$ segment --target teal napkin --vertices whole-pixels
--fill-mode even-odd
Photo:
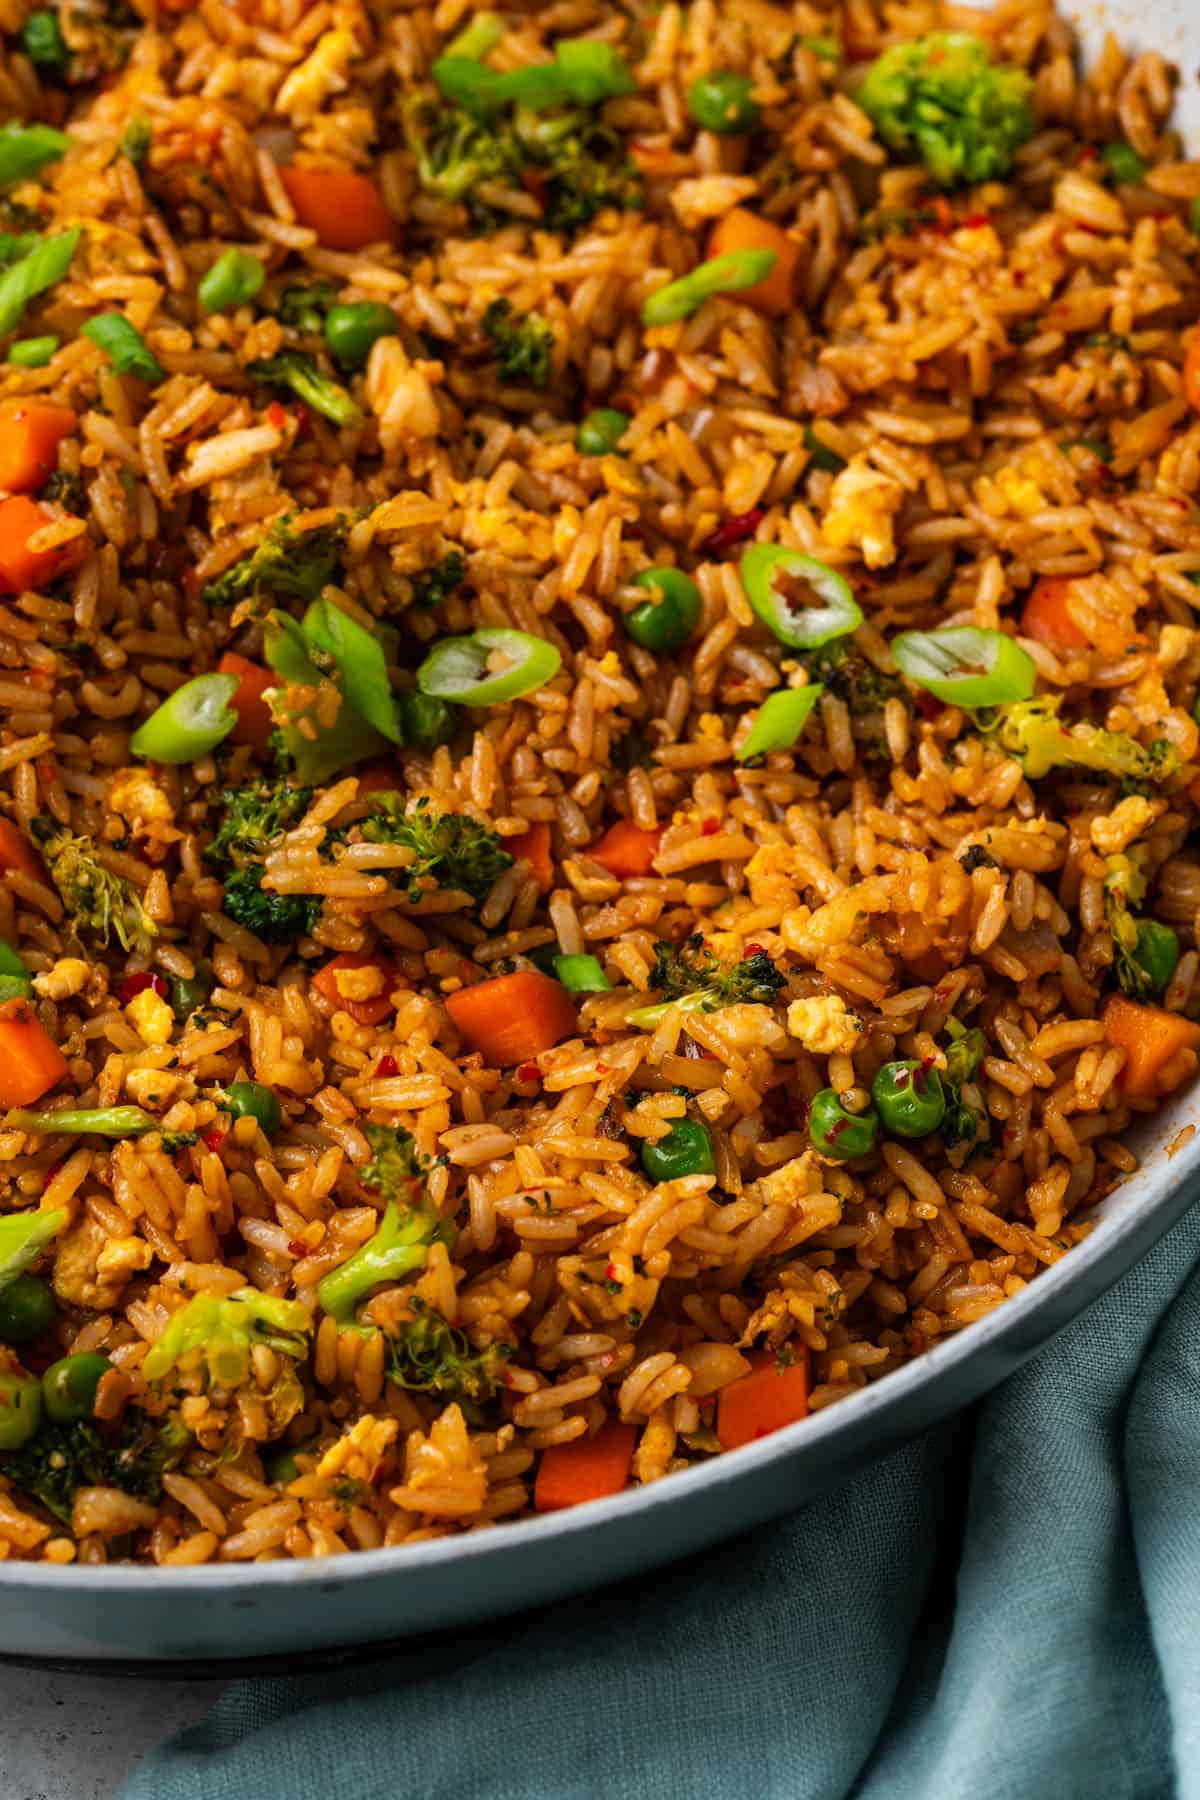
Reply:
[[[1200,1800],[1200,1208],[1195,1208],[1137,1268],[1018,1375],[978,1407],[881,1461],[833,1495],[783,1520],[647,1577],[345,1673],[236,1684],[204,1722],[152,1754],[125,1788],[123,1800],[534,1800],[691,1800],[941,1800]]]

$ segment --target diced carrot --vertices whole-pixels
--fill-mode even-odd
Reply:
[[[17,998],[0,1005],[0,1106],[7,1108],[29,1106],[36,1102],[68,1074],[68,1065],[60,1049],[40,1023],[33,1008],[27,1000]]]
[[[1075,585],[1072,577],[1047,576],[1039,579],[1029,593],[1022,613],[1021,626],[1022,634],[1046,645],[1064,648],[1087,648],[1089,639],[1068,613],[1067,603]]]
[[[360,1025],[371,1026],[380,1023],[393,1009],[391,994],[397,983],[397,973],[392,962],[384,956],[361,953],[343,953],[334,956],[312,978],[312,987],[337,1009],[346,1012]],[[377,971],[379,985],[374,976],[365,971]]]
[[[1133,1097],[1154,1098],[1172,1091],[1191,1075],[1196,1065],[1195,1049],[1200,1045],[1200,1026],[1176,1013],[1114,996],[1108,1001],[1101,1019],[1108,1044],[1126,1050],[1126,1062],[1116,1080],[1120,1090]]]
[[[538,1513],[559,1510],[620,1492],[627,1486],[636,1437],[636,1427],[610,1418],[594,1436],[577,1438],[565,1443],[552,1446],[543,1452],[535,1483],[534,1504]]]
[[[402,784],[402,775],[393,765],[379,763],[370,765],[357,772],[358,788],[358,795],[360,799],[379,793],[400,791]]]
[[[452,1020],[472,1048],[480,1052],[489,1066],[504,1067],[529,1061],[573,1034],[577,1027],[576,1009],[565,989],[550,977],[536,971],[524,971],[491,979],[448,996],[445,1004]]]
[[[552,888],[554,876],[551,849],[551,831],[548,823],[540,821],[518,836],[506,840],[504,848],[517,860],[524,860],[528,862],[537,881],[540,893],[544,894]]]
[[[750,1373],[720,1390],[717,1405],[716,1433],[723,1449],[729,1450],[754,1441],[808,1415],[809,1363],[807,1348],[799,1347],[794,1360],[782,1367],[775,1352],[758,1353],[750,1359],[753,1365]]]
[[[58,443],[76,430],[77,416],[70,408],[28,401],[0,414],[0,489],[12,493],[26,493],[40,488],[56,468]]]
[[[618,878],[643,877],[650,874],[662,835],[662,829],[647,831],[635,825],[631,820],[623,819],[613,824],[587,851],[588,856]]]
[[[33,535],[55,522],[54,518],[26,496],[15,495],[0,502],[0,592],[14,594],[48,585],[77,562],[87,539],[77,539],[65,545],[50,549],[36,550],[29,547]]]
[[[393,239],[396,225],[373,179],[350,169],[288,166],[278,171],[300,222],[316,231],[321,244],[329,249],[351,251]]]
[[[41,859],[34,847],[12,822],[6,819],[0,819],[0,876],[14,869],[40,881],[45,881],[46,873]]]
[[[1184,362],[1183,375],[1185,396],[1193,409],[1200,411],[1200,327],[1192,334]]]
[[[218,672],[234,675],[239,682],[231,703],[239,721],[231,734],[233,742],[251,747],[260,753],[266,750],[274,725],[270,709],[264,697],[267,690],[279,685],[279,678],[269,670],[231,651],[226,651],[218,663]]]
[[[744,249],[770,249],[776,251],[776,262],[768,274],[757,284],[739,292],[735,298],[772,315],[784,315],[793,309],[795,281],[801,257],[801,245],[773,223],[744,208],[737,207],[725,214],[714,227],[708,244],[708,256],[712,258]]]

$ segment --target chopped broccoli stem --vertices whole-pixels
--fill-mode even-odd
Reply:
[[[322,1309],[343,1324],[352,1324],[359,1304],[379,1285],[396,1282],[425,1266],[431,1245],[451,1239],[454,1228],[424,1203],[422,1166],[410,1134],[400,1128],[367,1125],[364,1130],[373,1155],[360,1171],[362,1183],[377,1190],[386,1204],[377,1232],[344,1263],[320,1280],[317,1291]]]
[[[1178,751],[1162,737],[1145,746],[1125,732],[1113,732],[1084,721],[1067,728],[1059,720],[1060,697],[1046,696],[1004,705],[986,726],[1005,750],[1021,759],[1027,778],[1037,780],[1059,767],[1084,767],[1114,777],[1157,783],[1167,780],[1179,766]]]
[[[123,949],[145,953],[158,933],[157,925],[147,914],[136,890],[129,881],[110,872],[101,862],[89,838],[76,836],[52,818],[38,817],[32,823],[32,834],[40,846],[50,874],[75,930],[87,929],[105,948],[114,934]]]
[[[226,1297],[198,1293],[172,1317],[163,1333],[146,1355],[142,1367],[146,1380],[156,1383],[186,1360],[203,1365],[212,1383],[228,1388],[238,1386],[250,1374],[252,1349],[261,1344],[289,1357],[300,1358],[306,1353],[305,1337],[311,1330],[311,1317],[305,1305],[264,1294],[253,1288],[243,1288]]]
[[[284,351],[270,357],[247,364],[246,373],[266,385],[289,390],[313,410],[339,427],[355,426],[362,422],[361,410],[345,387],[320,371],[312,357],[300,351]]]
[[[1034,134],[1030,78],[1016,66],[990,63],[986,44],[972,34],[940,32],[892,46],[871,66],[856,98],[887,144],[899,151],[915,150],[932,177],[943,187],[1002,178],[1010,169],[1016,150]]]
[[[297,787],[264,778],[251,786],[225,792],[221,797],[225,810],[218,831],[204,852],[206,859],[220,869],[240,867],[262,858],[271,842],[298,822],[312,801],[312,787]]]
[[[482,326],[486,335],[491,339],[500,373],[506,381],[524,382],[540,390],[547,386],[550,376],[550,360],[554,345],[553,334],[538,315],[532,314],[517,322],[512,321],[512,308],[509,300],[502,298],[491,303],[483,315]]]

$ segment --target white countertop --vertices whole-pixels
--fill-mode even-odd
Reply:
[[[217,1700],[223,1684],[218,1681],[95,1677],[0,1666],[0,1717],[8,1721],[3,1762],[3,1800],[109,1800],[125,1778],[153,1745],[200,1719]]]

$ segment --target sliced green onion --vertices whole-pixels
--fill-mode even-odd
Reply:
[[[192,763],[206,755],[224,740],[237,724],[237,715],[229,705],[238,685],[237,675],[210,673],[193,678],[174,691],[134,733],[130,741],[130,749],[134,755],[169,764]]]
[[[1200,196],[1196,196],[1190,201],[1188,218],[1191,231],[1196,235],[1200,235]]]
[[[589,954],[557,955],[554,959],[554,971],[561,984],[569,993],[578,994],[611,991],[611,985],[597,958]]]
[[[29,998],[33,993],[32,980],[26,967],[16,951],[5,941],[0,938],[0,999]]]
[[[164,370],[147,346],[140,332],[123,315],[114,312],[98,315],[81,326],[81,332],[107,354],[115,372],[121,375],[127,374],[154,384],[164,379]]]
[[[495,13],[482,12],[476,15],[447,45],[444,53],[445,57],[466,58],[482,61],[502,40],[505,34],[505,25]]]
[[[433,63],[431,73],[442,93],[455,105],[477,116],[485,116],[503,103],[503,97],[497,98],[497,85],[501,79],[495,72],[473,57],[455,53],[442,56]]]
[[[660,289],[646,300],[642,308],[642,322],[649,327],[666,325],[691,317],[711,296],[742,291],[755,286],[769,275],[777,260],[777,251],[747,248],[730,252],[704,262],[687,275]]]
[[[0,1288],[6,1288],[33,1263],[41,1252],[67,1223],[68,1212],[61,1208],[52,1210],[8,1214],[0,1217]]]
[[[576,433],[576,447],[583,454],[593,456],[615,453],[631,422],[630,414],[615,408],[596,408],[581,421]]]
[[[48,364],[59,347],[60,340],[56,335],[47,335],[16,341],[11,345],[8,356],[8,361],[16,366],[30,368],[39,368]]]
[[[70,140],[63,132],[42,124],[26,126],[13,122],[0,129],[0,184],[10,184],[33,177],[46,165],[61,158],[70,146]]]
[[[492,95],[493,104],[497,107],[511,104],[526,112],[538,114],[563,106],[568,96],[561,69],[555,62],[544,62],[524,66],[496,77]]]
[[[337,665],[345,697],[355,711],[386,739],[398,745],[404,741],[389,677],[385,655],[377,636],[331,602],[319,599],[311,604],[304,617],[302,629],[308,643],[333,658]]]
[[[484,706],[515,700],[541,687],[554,677],[561,665],[560,652],[548,642],[523,631],[507,628],[485,628],[471,635],[446,639],[436,644],[416,673],[421,692],[460,704]]]
[[[48,9],[39,9],[29,15],[21,29],[19,41],[30,61],[39,68],[62,69],[70,58],[56,13]]]
[[[972,708],[1025,700],[1033,694],[1037,673],[1032,657],[1012,638],[1000,631],[973,627],[949,627],[929,632],[909,631],[899,634],[891,643],[892,656],[905,677],[947,703]]]
[[[584,106],[594,106],[609,98],[632,94],[637,91],[637,85],[622,58],[611,44],[594,40],[575,39],[560,42],[556,48],[556,62],[568,97]]]
[[[18,325],[30,300],[54,285],[67,273],[81,234],[79,226],[39,241],[29,253],[5,269],[0,276],[0,336],[5,336]],[[0,133],[0,149],[4,134]]]
[[[198,284],[198,298],[203,309],[209,313],[223,311],[254,299],[264,286],[266,275],[264,267],[258,258],[236,247],[230,247],[212,264]]]
[[[756,128],[761,119],[761,109],[752,97],[753,82],[748,76],[727,70],[713,70],[693,81],[687,92],[687,105],[692,118],[703,128],[722,135],[744,134]]]
[[[1135,184],[1143,180],[1148,171],[1149,165],[1128,143],[1117,141],[1102,146],[1101,154],[1115,183],[1119,185]]]
[[[20,1130],[31,1135],[69,1134],[94,1135],[117,1139],[140,1135],[160,1128],[159,1121],[138,1106],[117,1106],[97,1109],[64,1109],[57,1111],[38,1112],[19,1109],[8,1112],[4,1119],[5,1128]]]
[[[842,56],[841,46],[837,40],[831,36],[813,35],[799,37],[798,46],[810,52],[820,60],[828,61],[836,64],[841,62]]]
[[[801,688],[781,690],[769,696],[759,709],[749,734],[736,754],[739,762],[771,751],[791,748],[799,739],[818,699],[824,690],[822,683],[809,683]]]
[[[836,570],[804,553],[781,546],[754,544],[741,556],[740,569],[743,586],[753,611],[783,644],[797,649],[812,649],[855,631],[864,618],[848,583]],[[800,591],[780,591],[780,577],[795,585]]]

